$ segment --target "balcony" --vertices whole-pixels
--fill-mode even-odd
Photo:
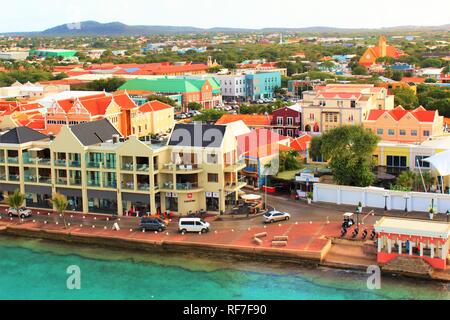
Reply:
[[[56,180],[56,184],[59,185],[67,185],[68,181],[68,179],[63,177],[58,178]]]
[[[104,188],[108,188],[117,189],[117,182],[115,181],[105,181],[104,186]]]
[[[20,181],[20,177],[17,173],[17,175],[13,174],[10,174],[8,178],[9,181],[13,181],[16,182]]]
[[[198,192],[203,190],[203,188],[199,187],[198,183],[191,183],[187,182],[189,183],[177,183],[176,186],[176,190],[179,192]]]
[[[8,157],[7,160],[8,164],[18,164],[19,162],[19,161],[18,157]]]
[[[47,159],[43,158],[44,159],[38,159],[37,161],[38,165],[49,166],[51,165],[51,159]]]
[[[54,161],[54,165],[60,167],[66,167],[67,165],[67,161],[64,159],[57,159]]]
[[[196,164],[188,165],[165,164],[163,168],[161,169],[161,173],[172,173],[187,174],[185,173],[190,174],[201,173],[203,170],[200,166]]]
[[[100,181],[94,180],[89,180],[88,182],[88,186],[91,187],[100,187],[101,185]]]
[[[130,190],[134,190],[134,183],[132,182],[122,182],[121,187],[123,188],[121,189]]]
[[[5,174],[1,174],[0,177],[0,181],[6,181],[7,177]]]
[[[106,162],[104,165],[104,168],[107,169],[111,169],[115,170],[116,168],[116,164],[114,163],[110,163]]]
[[[164,183],[160,185],[160,189],[162,190],[166,190],[173,191],[174,187],[174,186],[173,182],[169,181],[168,182],[164,182]]]
[[[245,178],[242,178],[237,181],[227,181],[225,185],[225,190],[228,191],[237,191],[243,188],[247,185],[247,182]]]
[[[52,184],[52,180],[51,177],[39,177],[39,183],[44,184]]]
[[[134,169],[134,165],[131,163],[123,163],[121,169],[124,171],[133,171]]]
[[[149,191],[150,189],[150,185],[147,183],[138,183],[138,190],[141,191]]]
[[[82,184],[82,183],[81,179],[72,179],[69,181],[69,185],[72,186],[81,186]]]
[[[25,175],[25,182],[37,183],[38,180],[36,176],[29,175]]]
[[[147,164],[137,164],[136,166],[136,170],[142,172],[148,172],[150,170],[150,166]]]
[[[71,167],[80,168],[81,166],[81,162],[79,161],[75,161],[71,160],[73,161],[69,161],[69,167]]]
[[[3,164],[5,163],[5,158],[4,157],[0,157],[0,163]]]
[[[87,168],[90,168],[97,169],[101,168],[102,164],[101,162],[88,162],[87,164]]]
[[[246,165],[245,161],[239,161],[233,164],[225,164],[225,168],[224,171],[227,172],[235,172],[243,170],[245,167],[246,169]]]
[[[28,164],[35,165],[37,164],[37,160],[39,159],[35,158],[24,158],[24,164]]]

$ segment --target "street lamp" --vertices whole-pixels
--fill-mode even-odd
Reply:
[[[447,210],[446,212],[446,216],[447,224],[449,222],[450,214],[450,210]]]
[[[408,205],[407,207],[408,203],[409,196],[407,195],[404,196],[405,200],[405,207],[404,211],[407,212],[408,210]]]
[[[384,195],[385,201],[384,211],[387,211],[387,200],[389,195],[387,194],[389,193],[385,193]]]

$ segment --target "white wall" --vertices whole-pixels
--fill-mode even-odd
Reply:
[[[357,206],[360,201],[363,207],[384,208],[386,203],[388,210],[405,210],[406,205],[407,211],[428,212],[434,199],[434,208],[440,213],[444,213],[450,209],[450,195],[446,194],[427,193],[415,192],[402,192],[387,190],[379,188],[364,188],[315,183],[314,186],[314,202],[323,202],[347,205],[352,205]]]

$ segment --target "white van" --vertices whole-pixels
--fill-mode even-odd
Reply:
[[[210,228],[210,224],[199,218],[181,218],[179,222],[179,229],[178,227],[180,233],[184,234],[188,232],[205,233],[209,232]]]

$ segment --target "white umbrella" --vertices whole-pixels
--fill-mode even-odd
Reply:
[[[431,163],[432,166],[439,172],[440,176],[446,176],[450,175],[450,150],[443,152],[434,155],[428,158],[421,160]]]

